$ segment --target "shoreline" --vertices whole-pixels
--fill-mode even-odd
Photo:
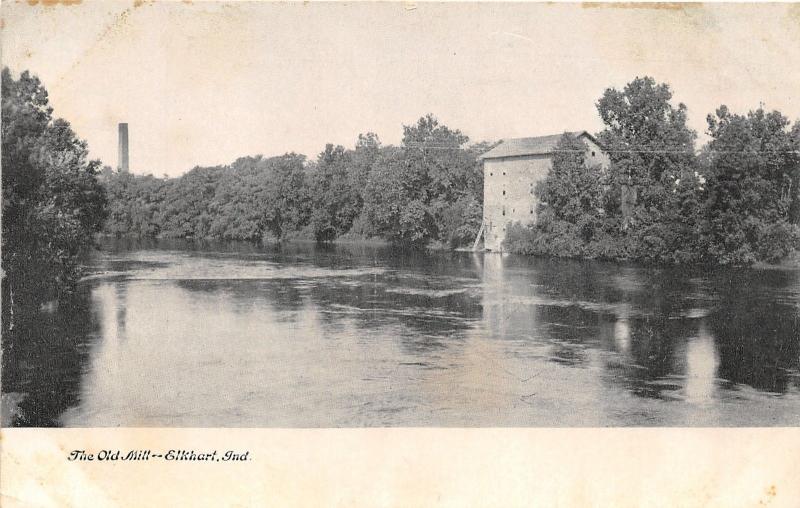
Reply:
[[[682,267],[703,268],[747,268],[763,270],[800,270],[800,251],[796,251],[778,263],[757,262],[751,265],[745,266],[710,264],[658,264],[626,259],[605,259],[555,256],[541,256],[524,254],[507,251],[487,251],[483,249],[473,250],[469,247],[449,248],[440,243],[433,242],[429,245],[417,250],[433,254],[449,252],[480,254],[498,254],[502,256],[512,255],[527,258],[535,258],[577,261],[592,261],[617,264],[622,265],[631,264],[644,267],[663,268],[678,268]],[[281,241],[273,241],[236,239],[221,239],[209,238],[201,239],[158,237],[115,236],[104,234],[98,234],[96,240],[120,240],[149,242],[172,241],[182,241],[192,243],[245,243],[253,245],[266,247],[284,244],[317,244],[325,246],[337,246],[392,247],[391,242],[380,238],[358,238],[345,236],[326,242],[317,242],[310,238],[291,237]],[[414,250],[410,248],[398,247],[399,250]]]

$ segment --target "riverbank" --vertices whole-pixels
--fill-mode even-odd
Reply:
[[[257,246],[271,247],[279,245],[312,245],[316,244],[336,246],[381,247],[392,247],[391,242],[377,237],[369,237],[348,234],[327,242],[316,242],[313,238],[298,232],[295,234],[289,234],[281,240],[266,238],[259,240],[229,240],[213,238],[194,239],[158,237],[139,238],[132,236],[125,236],[118,238],[111,235],[98,235],[97,239],[114,240],[156,242],[188,242],[200,245],[212,244],[242,243]],[[530,252],[516,252],[509,250],[502,253],[526,257],[549,259],[569,259],[587,261],[600,261],[623,265],[676,267],[677,266],[703,266],[696,263],[662,263],[622,258],[609,258],[593,256],[563,256]],[[800,270],[800,251],[794,251],[781,261],[777,263],[756,262],[748,267],[757,269]],[[453,248],[442,242],[432,241],[422,251],[433,253],[460,252],[486,253],[482,245],[475,252],[470,245]],[[395,247],[400,250],[408,250],[399,246]],[[720,265],[706,265],[710,268]]]
[[[778,263],[756,263],[751,267],[761,269],[793,269],[800,270],[800,251],[794,251],[781,261]]]

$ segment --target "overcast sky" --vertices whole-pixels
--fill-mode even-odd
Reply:
[[[800,5],[701,5],[664,9],[552,4],[351,4],[179,3],[87,2],[68,7],[2,2],[2,60],[15,74],[27,68],[44,80],[57,116],[64,117],[89,144],[92,155],[116,167],[117,122],[129,122],[132,172],[178,175],[197,165],[225,164],[242,155],[278,155],[292,150],[315,158],[327,141],[352,147],[359,132],[375,131],[385,143],[399,143],[404,125],[429,112],[476,141],[556,133],[568,130],[598,131],[602,126],[594,105],[606,87],[621,87],[636,76],[650,75],[673,86],[676,100],[688,104],[691,126],[703,134],[706,115],[723,103],[742,113],[762,103],[795,119],[800,118]]]

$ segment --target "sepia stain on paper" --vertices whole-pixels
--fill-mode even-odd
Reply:
[[[759,506],[766,506],[772,503],[775,498],[777,494],[777,490],[775,485],[773,483],[766,491],[765,495],[766,497],[759,500]]]
[[[40,4],[46,7],[50,7],[60,5],[67,6],[71,6],[81,4],[82,0],[27,0],[28,5],[35,6]]]
[[[581,7],[585,9],[628,9],[651,10],[662,10],[679,11],[688,8],[697,8],[702,6],[702,4],[671,2],[657,3],[659,2],[582,2]]]
[[[672,429],[662,433],[662,429],[614,429],[608,433],[590,428],[560,430],[542,429],[465,430],[461,429],[413,429],[411,433],[396,429],[315,429],[311,431],[270,429],[135,429],[36,429],[39,434],[2,430],[0,440],[5,472],[0,493],[0,506],[60,505],[67,506],[103,505],[130,506],[141,505],[162,506],[185,501],[188,494],[200,505],[228,504],[238,506],[261,504],[287,504],[324,505],[330,502],[350,506],[368,506],[368,502],[356,499],[372,499],[375,505],[388,505],[391,499],[398,505],[443,505],[508,506],[534,504],[634,506],[638,495],[652,499],[637,499],[642,505],[661,496],[679,506],[723,506],[726,499],[733,506],[787,506],[797,493],[798,486],[787,477],[776,477],[774,469],[788,470],[780,461],[800,457],[797,431],[788,435],[786,430],[777,429],[762,435],[763,447],[722,429]],[[516,280],[518,291],[526,292],[540,281],[536,277],[557,278],[552,274],[525,274],[520,280],[498,277],[496,282],[483,282],[461,294],[428,287],[437,280],[429,276],[410,292],[411,283],[404,279],[392,279],[389,293],[408,301],[427,301],[435,310],[440,301],[471,303],[475,299],[495,298],[465,323],[481,325],[489,322],[500,338],[521,329],[516,339],[522,346],[505,356],[515,342],[504,340],[481,341],[479,334],[464,338],[442,347],[434,334],[412,341],[406,336],[417,337],[411,334],[397,335],[404,341],[397,349],[414,361],[425,355],[425,361],[400,363],[395,372],[389,369],[385,379],[406,379],[392,372],[424,381],[410,386],[416,389],[404,402],[417,403],[415,397],[428,385],[444,387],[425,396],[438,403],[436,412],[452,412],[459,401],[470,400],[478,410],[496,419],[513,410],[530,418],[542,413],[559,409],[543,389],[558,384],[561,390],[579,400],[581,406],[589,407],[598,399],[605,403],[600,410],[613,414],[621,413],[622,409],[596,396],[599,387],[612,386],[614,373],[626,368],[627,364],[612,363],[636,350],[639,338],[633,323],[635,317],[624,317],[612,325],[608,321],[612,311],[581,307],[574,301],[521,302],[512,299],[510,280]],[[146,448],[198,446],[209,444],[217,448],[251,445],[257,461],[244,467],[222,469],[200,468],[188,463],[161,465],[157,463],[139,464],[94,463],[83,465],[67,462],[65,458],[76,446]],[[657,69],[707,61],[703,52],[708,45],[697,44],[697,53],[687,55],[675,50],[675,64],[670,64],[673,54],[663,54],[646,44],[647,37],[615,40],[612,33],[600,30],[586,39],[596,42],[596,47],[583,54],[576,45],[563,51],[564,55],[556,55],[556,62],[581,60],[579,76],[591,74],[590,59],[601,60],[611,76],[615,66],[623,66],[632,61],[642,66],[651,65]],[[685,48],[696,27],[724,30],[724,18],[716,19],[712,8],[685,9],[686,4],[675,3],[642,5],[632,4],[612,5],[588,2],[581,8],[601,10],[584,11],[583,16],[593,20],[610,15],[632,15],[645,20],[639,33],[648,34],[647,28],[673,25],[681,48]],[[74,75],[83,74],[113,46],[115,57],[124,53],[123,48],[136,45],[136,22],[146,17],[146,11],[156,11],[163,4],[146,0],[130,0],[119,8],[125,12],[104,18],[103,26],[86,37],[87,51],[75,51],[79,56],[70,70]],[[305,317],[323,308],[319,318],[293,321],[287,330],[297,331],[296,322],[308,327],[334,323],[330,330],[350,330],[366,311],[357,307],[346,311],[340,306],[328,306],[329,287],[344,294],[350,286],[331,283],[326,279],[325,284],[301,286],[296,292],[310,303]],[[205,57],[209,73],[197,72],[184,60],[172,58],[166,68],[171,76],[186,72],[195,79],[173,90],[188,94],[203,84],[209,74],[218,73],[238,87],[233,78],[244,80],[246,67],[267,63],[243,57],[234,72],[221,72],[215,53]],[[223,29],[228,19],[238,23],[249,15],[246,6],[224,3],[221,10],[207,14],[208,26],[223,33],[218,43],[235,48],[239,40],[250,40],[245,23],[241,21],[240,31]],[[528,44],[510,47],[510,51],[530,51],[531,61],[548,61],[544,38],[534,30],[525,31],[525,25],[516,26],[512,20],[496,31],[488,24],[486,32],[523,41]],[[332,74],[336,69],[325,56],[306,49],[296,55],[290,51],[286,60],[279,59],[280,69],[276,74],[277,87],[296,87],[289,63],[299,59],[318,71],[320,77]],[[186,101],[186,109],[168,103],[179,95],[162,86],[158,91],[165,93],[158,104],[179,121],[196,110],[207,110],[201,120],[213,117],[210,108],[217,100],[229,114],[234,107],[214,92],[204,96],[208,101]],[[290,299],[282,293],[275,297],[266,288],[273,287],[266,282],[257,282],[260,293],[252,297],[252,301],[265,302],[281,310],[278,318],[285,319],[297,299]],[[79,9],[58,9],[51,6],[80,4],[80,0],[55,1],[20,0],[20,6],[31,13],[42,11],[79,12]],[[352,355],[346,348],[332,348],[331,358],[344,358],[346,352],[364,363],[377,357],[376,349],[392,342],[387,340],[369,342],[370,349],[365,348]],[[789,42],[800,35],[800,5],[793,5],[775,17],[776,23],[790,24]],[[109,318],[98,326],[119,326],[122,292],[103,296],[118,298],[113,306],[103,299],[98,311]],[[201,283],[183,282],[179,289],[196,297],[197,306],[208,300],[228,298],[227,292],[214,293],[200,289]],[[605,376],[579,390],[570,388],[561,374],[568,372],[587,377],[602,368]],[[701,338],[687,344],[699,344],[704,347],[689,348],[692,358],[700,357],[701,367],[711,363],[717,351]],[[411,1],[405,1],[392,12],[409,20],[430,7]],[[142,304],[139,311],[132,311],[139,295],[131,291],[125,304],[128,330],[150,304]],[[104,338],[102,343],[119,349],[97,350],[117,353],[123,349],[132,350],[137,342],[121,332],[115,342]],[[544,359],[534,355],[538,338],[528,333],[542,322],[541,335],[552,334],[553,340],[547,344],[548,349],[542,354]],[[587,329],[595,330],[602,328],[604,334],[590,339],[613,345],[604,349],[584,347],[579,341]],[[513,80],[513,60],[503,67],[507,73],[502,79],[486,78],[493,87],[485,89],[497,93],[505,81]],[[224,369],[225,376],[236,376],[247,369],[249,358],[242,356],[243,361],[231,361],[232,368]],[[346,77],[323,90],[333,94],[337,88],[355,88],[356,76],[350,77]],[[563,315],[588,316],[587,327],[558,322]],[[207,345],[188,344],[173,350],[191,358]],[[205,9],[203,2],[182,1],[172,4],[176,10]],[[619,294],[627,302],[630,291],[625,285],[608,285],[616,303]],[[438,315],[425,312],[425,322],[448,324],[454,314]],[[367,365],[364,377],[357,377],[359,387],[378,374],[381,366]],[[239,287],[247,284],[239,279],[228,279],[237,281],[220,283],[224,290],[239,295]],[[709,369],[699,368],[710,386],[719,390],[719,380]],[[474,55],[455,40],[451,49],[457,48],[459,59],[469,59]],[[696,397],[686,412],[696,410],[711,413],[711,409]],[[681,402],[640,397],[649,405],[677,405]],[[298,365],[310,367],[303,375],[303,383],[307,383],[308,375],[321,370],[314,362],[306,362]],[[742,81],[755,80],[758,74],[744,63]],[[648,340],[655,342],[651,313],[641,319],[647,323]],[[94,122],[101,115],[90,116],[103,106],[90,105],[84,114]],[[164,310],[181,310],[164,298],[156,301]],[[46,51],[33,45],[24,55],[29,59]],[[138,280],[139,289],[163,285],[152,280]],[[389,322],[404,325],[412,322],[412,316],[403,315]],[[130,406],[142,412],[153,407],[148,401]],[[192,41],[201,41],[209,31],[189,33]],[[160,356],[173,349],[154,340]],[[146,420],[132,417],[129,426],[148,426]],[[173,31],[183,35],[186,28],[182,23],[172,23]],[[410,72],[398,73],[399,81],[408,86]],[[235,309],[239,317],[249,312],[246,302]],[[278,411],[288,405],[268,404],[258,401],[270,410]],[[15,34],[14,18],[10,18],[5,35]],[[450,61],[450,47],[445,47],[439,62]],[[324,101],[334,99],[326,97],[312,107],[324,114]],[[752,393],[742,388],[733,397],[755,397]],[[673,323],[702,319],[695,314],[691,318],[680,316]],[[247,129],[230,121],[238,137]],[[375,298],[374,294],[352,290],[360,298]],[[536,81],[520,79],[519,83],[535,89]],[[769,37],[756,35],[752,41],[766,44]],[[777,404],[786,398],[769,395],[770,404]],[[141,110],[148,106],[145,100],[131,101]],[[219,311],[204,323],[221,322]],[[353,90],[344,97],[356,103],[357,92]],[[696,369],[684,377],[697,381],[699,377]],[[379,287],[374,276],[370,275],[368,287]],[[75,101],[86,101],[87,94],[74,94]],[[107,124],[119,120],[107,110]],[[654,308],[675,307],[663,304],[660,295]],[[108,375],[106,381],[113,381],[123,368]],[[276,102],[282,97],[277,93],[263,103]],[[399,407],[390,409],[401,415],[409,408]],[[690,471],[696,467],[697,474],[676,474],[675,471]],[[222,393],[221,384],[210,389],[210,393]],[[201,52],[190,44],[185,54]],[[502,308],[524,309],[520,312],[500,312]],[[104,401],[119,399],[119,395],[97,398]],[[112,93],[114,86],[100,88],[102,93]],[[716,41],[717,34],[707,36],[703,42]],[[203,403],[200,410],[208,412],[212,404]],[[613,44],[618,53],[602,51]],[[288,364],[274,366],[272,370],[288,369]],[[171,385],[161,382],[162,391],[168,392]],[[134,360],[133,365],[141,367],[147,362]],[[503,267],[499,259],[496,269],[502,275]],[[340,345],[331,336],[326,344]],[[350,55],[351,44],[340,51]],[[171,149],[184,142],[174,143],[170,140],[168,144]],[[635,374],[631,378],[638,381],[646,376]],[[348,38],[346,42],[358,44],[361,40]],[[104,372],[103,368],[91,368],[89,372]],[[460,90],[457,86],[448,91],[454,95]],[[730,464],[751,464],[740,469]],[[421,48],[432,54],[431,44]],[[791,67],[787,65],[785,75],[791,77]],[[132,379],[143,378],[138,369]],[[367,411],[357,407],[353,399],[353,411]],[[777,496],[777,484],[782,485],[781,496]],[[483,264],[480,273],[491,273]],[[391,44],[387,44],[385,54],[390,55]],[[146,4],[154,9],[135,9]],[[5,29],[5,20],[0,19],[0,29]],[[753,430],[743,429],[742,433],[756,434]],[[437,63],[431,65],[431,70],[439,71]],[[678,348],[676,355],[684,355],[684,349]],[[275,328],[280,330],[282,321],[276,321]],[[422,78],[426,84],[432,83],[432,78]],[[440,367],[436,362],[446,355],[449,351]],[[205,128],[214,122],[198,123]],[[283,389],[285,384],[275,382],[276,387]],[[400,103],[405,98],[389,97]],[[198,329],[192,324],[186,324],[187,329]],[[679,328],[671,324],[668,333]],[[697,361],[687,361],[686,365],[697,365]],[[156,120],[146,127],[155,129]],[[728,446],[731,441],[738,442],[736,447]],[[300,398],[298,405],[311,399]],[[370,302],[371,310],[380,305]],[[237,296],[236,305],[245,300]],[[628,390],[627,386],[620,384],[620,390]],[[220,260],[215,256],[210,263],[216,263]],[[288,283],[274,284],[285,288]],[[261,23],[253,29],[264,29]],[[541,362],[545,368],[535,369]],[[733,454],[722,461],[724,454]],[[355,47],[361,52],[365,45]],[[467,270],[460,264],[457,270]],[[191,135],[185,134],[186,144]],[[239,343],[232,342],[230,350]],[[278,343],[271,336],[269,342]],[[491,39],[486,44],[499,42]],[[38,6],[29,9],[26,4]],[[485,32],[476,30],[481,37]],[[406,292],[393,292],[396,288]]]
[[[788,18],[796,23],[795,27],[800,28],[800,3],[796,3],[788,6],[787,15]]]

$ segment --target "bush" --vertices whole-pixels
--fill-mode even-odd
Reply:
[[[442,242],[452,249],[469,245],[474,241],[480,229],[482,218],[482,206],[473,196],[465,196],[445,206],[439,219],[439,236]]]
[[[785,222],[781,222],[769,226],[765,229],[758,240],[758,253],[761,260],[771,263],[779,262],[784,259],[792,252],[800,250],[800,227]]]
[[[517,221],[508,225],[505,238],[502,244],[504,250],[517,254],[532,255],[536,254],[534,246],[536,242],[538,234],[536,230],[532,227],[523,225]]]

